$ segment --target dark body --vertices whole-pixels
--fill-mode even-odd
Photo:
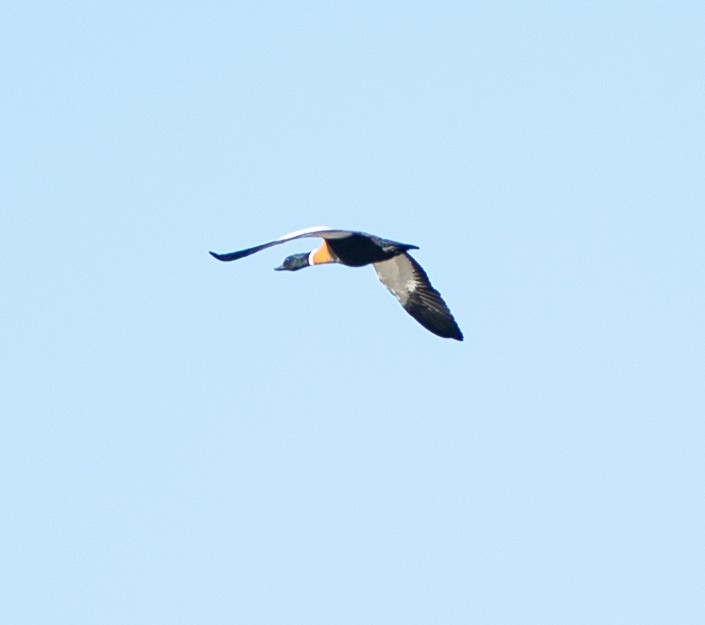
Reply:
[[[409,249],[418,249],[417,246],[400,243],[370,235],[354,234],[348,237],[335,239],[327,239],[326,244],[334,256],[337,262],[352,267],[359,267],[387,260]]]

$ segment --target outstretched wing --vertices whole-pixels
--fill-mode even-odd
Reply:
[[[401,253],[388,260],[374,263],[374,267],[380,280],[396,297],[407,312],[423,326],[434,334],[444,338],[451,338],[462,341],[463,335],[452,314],[438,291],[433,288],[423,268],[410,256],[406,253]]]
[[[327,239],[333,239],[344,238],[352,235],[353,231],[337,230],[324,226],[314,226],[289,233],[269,242],[245,249],[229,253],[221,254],[210,252],[213,257],[221,261],[233,261],[250,255],[271,247],[282,244],[295,239],[310,237],[315,237]]]

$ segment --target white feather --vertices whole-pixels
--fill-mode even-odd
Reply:
[[[285,241],[307,234],[312,234],[331,230],[331,228],[327,226],[313,226],[291,232],[283,235],[276,239],[278,241]]]

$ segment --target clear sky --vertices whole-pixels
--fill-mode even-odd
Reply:
[[[0,8],[0,275],[2,279],[0,408],[0,622],[10,624],[530,624],[702,624],[705,620],[705,12],[702,3],[550,2],[10,2]],[[373,270],[328,266],[291,273],[271,271],[287,255],[312,249],[315,240],[297,241],[227,265],[208,256],[260,243],[292,230],[319,224],[358,229],[420,246],[414,254],[448,302],[466,336],[464,343],[437,338],[415,323],[379,284]]]

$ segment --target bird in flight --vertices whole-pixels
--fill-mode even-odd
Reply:
[[[411,316],[429,331],[441,337],[463,341],[463,335],[448,307],[437,290],[433,288],[425,271],[407,252],[417,246],[384,239],[364,232],[335,229],[323,226],[317,226],[291,232],[269,242],[235,252],[221,254],[210,252],[213,257],[221,261],[234,261],[274,246],[296,239],[313,237],[323,239],[321,246],[311,251],[288,256],[276,270],[294,271],[310,266],[329,263],[336,263],[356,267],[372,264],[382,284],[387,287]]]

